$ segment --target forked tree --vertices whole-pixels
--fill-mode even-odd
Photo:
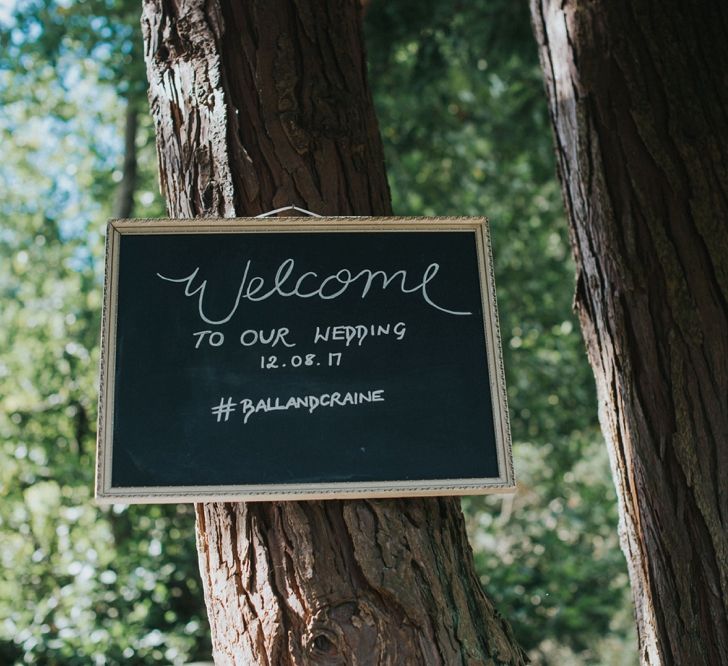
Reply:
[[[642,663],[705,666],[728,664],[728,3],[705,0],[690,2],[642,0],[531,0],[532,16],[546,82],[560,174],[578,272],[575,302],[598,387],[601,425],[607,440],[619,498],[622,543],[628,562],[636,607]]]
[[[151,109],[156,128],[161,186],[171,216],[182,218],[246,216],[293,204],[326,215],[390,215],[391,207],[380,139],[367,79],[358,0],[275,0],[238,2],[234,0],[145,0],[142,20]],[[526,658],[483,591],[475,571],[457,498],[401,500],[202,504],[197,507],[198,550],[216,661],[221,664],[444,664],[524,664]]]

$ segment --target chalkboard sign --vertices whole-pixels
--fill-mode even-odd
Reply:
[[[272,220],[119,220],[108,225],[96,489],[97,499],[109,502],[164,502],[474,494],[514,488],[508,421],[487,224],[483,218],[279,218]]]

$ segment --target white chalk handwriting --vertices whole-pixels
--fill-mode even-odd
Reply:
[[[286,298],[318,298],[324,300],[336,299],[350,289],[360,289],[360,297],[364,300],[380,279],[381,290],[388,289],[392,284],[404,294],[419,294],[428,305],[449,315],[467,316],[473,313],[443,307],[433,301],[428,292],[428,284],[433,281],[440,269],[440,265],[435,262],[429,264],[420,278],[409,279],[408,271],[404,269],[388,272],[381,270],[363,269],[357,273],[345,268],[327,276],[319,276],[316,272],[307,271],[295,276],[295,259],[287,258],[279,266],[272,282],[257,275],[251,275],[252,261],[246,261],[235,299],[227,315],[216,319],[207,312],[205,306],[205,296],[209,280],[199,278],[200,267],[196,267],[189,275],[177,278],[156,273],[161,280],[185,285],[184,292],[185,297],[197,297],[198,312],[201,320],[210,325],[220,325],[229,322],[237,312],[242,301],[261,302],[277,295]]]

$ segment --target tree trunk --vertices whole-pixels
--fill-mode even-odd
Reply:
[[[117,189],[116,203],[114,209],[114,218],[127,218],[132,216],[134,209],[134,200],[137,184],[137,151],[136,142],[138,127],[139,108],[137,99],[131,93],[126,100],[124,138],[124,149],[122,171],[122,176]]]
[[[172,217],[252,215],[293,203],[326,215],[388,215],[390,207],[382,150],[366,77],[357,1],[277,0],[238,3],[231,0],[145,0],[142,20],[152,111],[156,124],[161,183]],[[417,500],[207,504],[197,506],[199,555],[216,660],[222,664],[522,664],[526,659],[479,586],[457,499]]]
[[[644,664],[728,665],[728,5],[719,2],[633,1],[532,0],[532,14],[545,77],[564,197],[570,220],[578,274],[575,300],[598,388],[601,424],[608,443],[620,504],[622,545],[629,564],[636,607],[641,655]]]

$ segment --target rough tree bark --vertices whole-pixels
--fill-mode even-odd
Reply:
[[[390,204],[380,140],[366,79],[358,1],[284,0],[237,2],[231,0],[145,0],[142,20],[152,113],[156,124],[161,183],[172,217],[252,215],[292,203],[328,215],[388,215]],[[427,500],[206,504],[197,506],[198,547],[216,661],[221,664],[522,664],[526,659],[481,588],[475,572],[457,499]]]
[[[532,14],[545,77],[556,141],[556,151],[578,270],[575,302],[598,386],[601,424],[609,446],[620,503],[622,544],[628,561],[636,606],[641,657],[645,664],[728,665],[728,5],[719,2],[532,0]]]

